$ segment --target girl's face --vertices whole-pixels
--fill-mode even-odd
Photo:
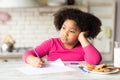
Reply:
[[[75,22],[75,21],[68,19],[66,20],[65,20],[61,28],[60,33],[60,38],[64,45],[70,45],[75,46],[78,42],[78,38],[80,31]]]

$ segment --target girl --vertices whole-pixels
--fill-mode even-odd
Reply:
[[[41,67],[43,64],[43,62],[41,58],[47,55],[47,60],[49,61],[53,61],[58,59],[59,58],[64,61],[85,61],[90,64],[99,64],[102,59],[100,54],[98,50],[90,43],[88,39],[94,39],[98,34],[101,30],[100,25],[101,27],[101,21],[95,16],[89,13],[84,12],[76,8],[63,8],[54,14],[54,24],[56,28],[56,29],[60,31],[60,37],[58,38],[52,38],[45,41],[39,45],[35,48],[27,51],[23,54],[23,58],[24,62],[25,62],[32,65],[36,67]]]

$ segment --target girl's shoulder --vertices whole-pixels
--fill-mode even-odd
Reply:
[[[61,46],[62,43],[61,42],[60,38],[50,38],[48,41],[49,45],[53,46],[51,47],[56,46]]]
[[[53,43],[60,43],[60,38],[51,38],[45,41],[55,44]]]
[[[48,41],[60,41],[60,39],[58,38],[52,38],[48,39]]]

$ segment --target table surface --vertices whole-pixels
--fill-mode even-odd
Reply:
[[[27,64],[25,64],[21,61],[11,61],[7,62],[0,62],[0,80],[120,80],[120,72],[113,74],[107,74],[105,75],[101,74],[85,73],[84,73],[78,69],[77,65],[68,65],[69,67],[74,68],[77,70],[75,71],[63,72],[48,74],[43,74],[31,75],[27,75],[23,73],[19,72],[21,71],[16,70],[16,68],[22,67]]]

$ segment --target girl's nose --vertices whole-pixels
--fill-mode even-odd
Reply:
[[[67,29],[64,33],[65,36],[68,36],[68,32]]]

